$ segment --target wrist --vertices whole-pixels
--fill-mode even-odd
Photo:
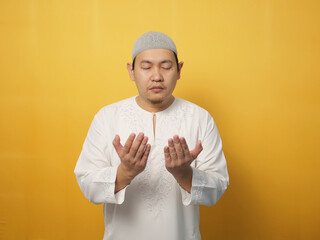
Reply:
[[[193,171],[191,166],[190,166],[184,170],[182,174],[177,174],[176,176],[174,175],[175,178],[178,184],[185,190],[190,193],[191,191],[192,183]]]
[[[192,177],[193,171],[191,166],[189,166],[187,167],[181,171],[174,173],[173,174],[173,175],[178,182],[184,181],[191,178],[192,180]]]
[[[120,163],[120,165],[118,167],[118,172],[122,179],[124,181],[129,184],[130,184],[130,182],[134,179],[135,175],[129,171],[129,170],[124,164]]]

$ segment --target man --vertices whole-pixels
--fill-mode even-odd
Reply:
[[[210,206],[216,203],[226,190],[229,180],[225,158],[222,149],[222,143],[215,122],[207,111],[194,104],[176,97],[172,95],[177,81],[180,77],[183,62],[178,63],[176,46],[169,36],[159,32],[148,32],[139,37],[134,45],[132,57],[133,63],[128,63],[127,67],[131,80],[135,82],[139,95],[110,105],[103,108],[96,114],[91,125],[75,169],[75,173],[80,187],[87,199],[96,204],[104,203],[105,232],[104,239],[136,240],[172,240],[201,239],[199,228],[199,204]]]

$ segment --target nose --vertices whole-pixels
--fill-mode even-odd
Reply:
[[[154,66],[152,74],[151,79],[153,82],[161,82],[163,81],[163,77],[161,73],[159,68],[155,67]]]

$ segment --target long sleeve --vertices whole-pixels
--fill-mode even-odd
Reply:
[[[195,161],[195,167],[193,167],[193,171],[191,193],[187,192],[181,188],[183,205],[199,204],[209,206],[216,204],[227,188],[229,184],[229,179],[225,157],[222,148],[222,142],[218,130],[214,121],[208,112],[206,119],[206,128],[202,142],[203,150],[199,155]]]
[[[100,117],[103,113],[99,112],[94,118],[91,124],[76,166],[74,172],[81,190],[89,201],[96,204],[105,203],[109,203],[120,204],[124,201],[126,188],[115,194],[114,192],[115,188],[115,183],[117,171],[117,166],[111,166],[110,156],[108,154],[108,138],[105,132],[106,130]]]

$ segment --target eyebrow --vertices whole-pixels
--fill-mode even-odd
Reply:
[[[139,63],[141,64],[145,63],[150,64],[152,64],[152,62],[148,60],[143,60]],[[167,63],[172,63],[170,64],[174,63],[170,60],[164,60],[160,62],[160,64]]]
[[[166,63],[172,63],[170,64],[174,63],[170,60],[164,60],[160,62],[161,64]]]
[[[146,63],[151,64],[151,61],[145,60],[143,60],[139,63],[141,64]]]

